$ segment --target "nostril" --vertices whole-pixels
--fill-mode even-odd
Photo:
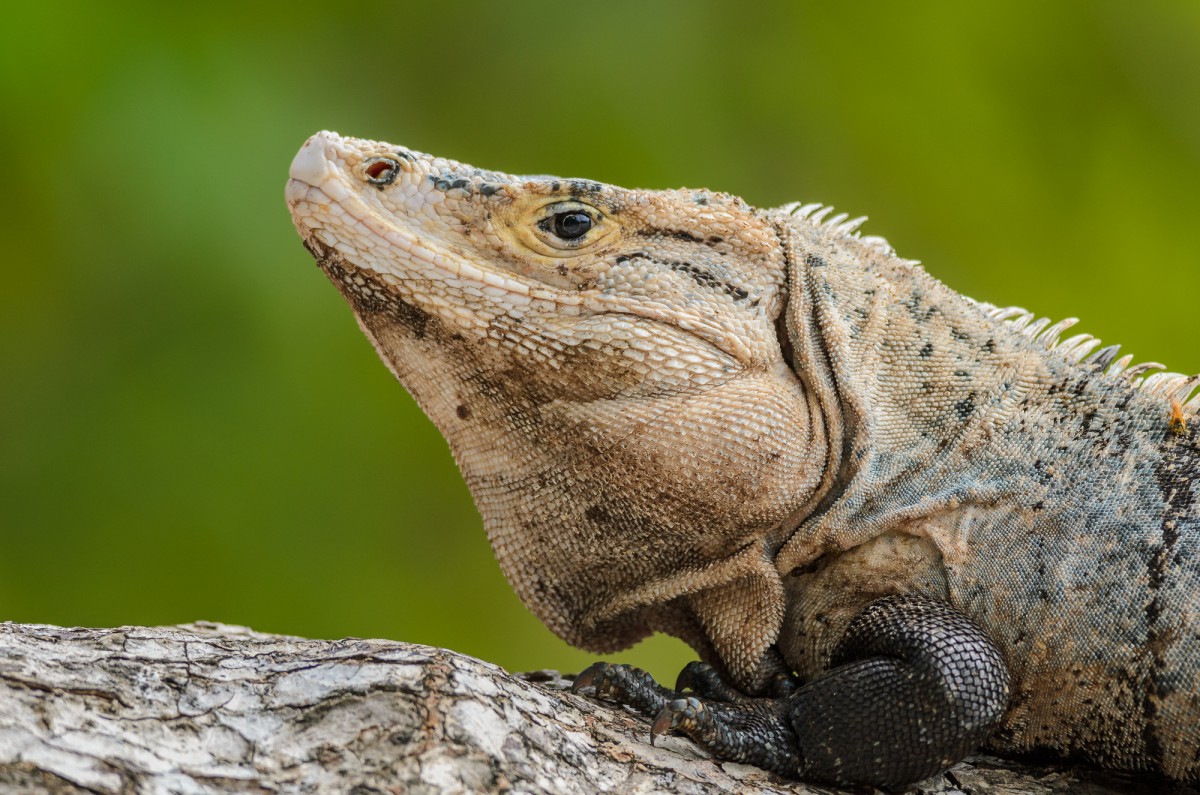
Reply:
[[[400,164],[394,159],[385,157],[371,158],[365,162],[364,169],[368,181],[377,185],[388,185],[394,181],[400,170]]]

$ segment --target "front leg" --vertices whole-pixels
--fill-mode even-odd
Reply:
[[[767,699],[738,698],[706,667],[686,669],[680,679],[697,690],[712,693],[716,698],[669,698],[668,692],[643,672],[620,665],[602,668],[600,693],[655,717],[652,736],[672,728],[681,731],[719,758],[755,764],[782,774],[846,784],[900,787],[924,779],[959,761],[982,742],[1002,717],[1008,698],[1008,672],[997,649],[975,623],[945,603],[916,597],[896,596],[874,601],[850,623],[832,658],[830,670],[790,695]],[[585,672],[576,688],[597,684],[597,677]]]
[[[997,647],[973,621],[944,602],[909,596],[891,596],[872,602],[850,623],[831,659],[830,670],[800,689],[792,699],[791,719],[805,760],[806,775],[837,783],[863,783],[896,788],[921,780],[948,768],[981,744],[1000,721],[1009,701],[1009,674]]]

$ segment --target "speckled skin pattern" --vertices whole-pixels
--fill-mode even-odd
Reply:
[[[879,598],[900,594],[945,602],[994,641],[1011,675],[1011,702],[989,745],[1007,752],[1044,750],[1115,768],[1156,771],[1184,781],[1200,778],[1200,445],[1194,380],[1136,365],[1085,335],[1059,340],[1066,326],[978,303],[951,290],[845,219],[815,205],[759,210],[732,196],[700,190],[642,191],[577,180],[500,174],[381,143],[321,133],[308,141],[293,162],[286,198],[305,244],[347,300],[378,353],[445,435],[473,494],[499,562],[524,603],[562,639],[596,652],[618,651],[654,630],[679,636],[744,693],[762,693],[781,672],[813,680],[827,669],[851,622]]]

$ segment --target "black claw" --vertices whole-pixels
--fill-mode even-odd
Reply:
[[[667,703],[656,717],[652,725],[650,734],[652,746],[657,736],[672,731],[687,731],[697,729],[700,715],[704,710],[704,704],[695,697],[682,698]]]
[[[701,681],[702,677],[700,670],[707,665],[699,661],[694,661],[688,663],[680,672],[677,677],[675,684],[675,689],[677,693],[687,690],[695,690],[699,687],[702,687]]]
[[[657,737],[671,730],[671,715],[669,711],[665,709],[655,718],[650,730],[649,741],[651,746],[655,745]]]
[[[709,664],[697,660],[687,664],[677,677],[675,688],[677,693],[691,692],[699,696],[719,701],[732,703],[744,701],[747,697],[742,693],[724,682],[720,674]]]
[[[788,699],[799,689],[800,685],[799,680],[792,674],[780,673],[775,675],[770,685],[769,690],[772,697],[778,699]]]
[[[608,663],[602,662],[597,662],[580,672],[574,679],[571,685],[570,689],[572,693],[579,693],[582,689],[595,686],[597,679],[602,673],[604,669],[608,667]]]

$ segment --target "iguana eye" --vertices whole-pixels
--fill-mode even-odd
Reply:
[[[616,227],[599,208],[574,200],[565,201],[561,200],[542,204],[535,204],[526,211],[530,214],[521,216],[521,222],[516,224],[518,237],[525,245],[542,255],[556,257],[570,257],[592,249],[616,231]]]
[[[583,237],[593,226],[592,218],[586,213],[574,211],[558,213],[553,218],[554,233],[559,237],[565,240],[573,240]]]
[[[595,221],[590,213],[575,206],[558,212],[543,219],[538,225],[543,232],[551,234],[560,240],[569,244],[575,244],[582,240],[595,225]]]
[[[364,162],[364,171],[368,182],[381,186],[390,184],[395,180],[401,169],[399,162],[389,157],[378,157],[369,159]]]

